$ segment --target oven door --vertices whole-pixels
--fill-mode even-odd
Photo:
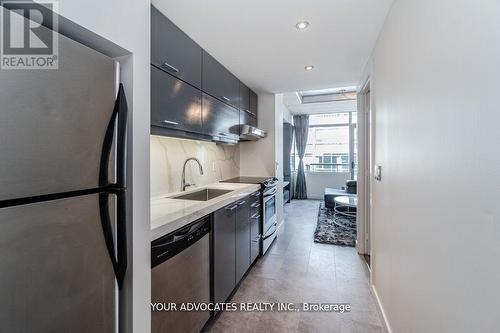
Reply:
[[[277,220],[276,211],[276,198],[275,194],[277,189],[275,187],[271,189],[264,192],[263,205],[263,235],[266,235],[271,227],[275,224]]]

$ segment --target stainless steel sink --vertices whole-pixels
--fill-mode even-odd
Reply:
[[[170,198],[177,199],[187,200],[202,201],[207,201],[225,194],[226,194],[233,191],[232,190],[214,189],[207,188],[205,189],[185,194],[178,195]]]

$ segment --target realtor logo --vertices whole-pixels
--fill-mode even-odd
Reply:
[[[1,69],[58,69],[58,51],[57,16],[55,13],[57,10],[57,2],[50,0],[46,0],[38,2],[13,0],[0,0],[1,8],[1,23],[0,27],[1,31]]]

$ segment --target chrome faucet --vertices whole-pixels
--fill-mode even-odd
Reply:
[[[183,165],[182,175],[181,184],[181,191],[185,191],[188,186],[194,186],[197,184],[192,184],[186,183],[185,179],[185,175],[186,167],[187,163],[191,160],[192,160],[198,163],[200,174],[202,175],[204,174],[202,165],[198,159],[194,157],[190,157],[186,159]]]

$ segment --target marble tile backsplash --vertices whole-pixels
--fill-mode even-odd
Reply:
[[[151,160],[151,196],[154,197],[165,194],[179,191],[181,184],[182,167],[185,160],[189,157],[195,157],[199,159],[203,167],[204,175],[200,175],[197,163],[193,161],[188,162],[186,169],[186,182],[200,186],[205,185],[229,178],[239,176],[240,169],[239,156],[239,146],[218,145],[214,143],[200,141],[179,139],[152,135],[150,138]]]

